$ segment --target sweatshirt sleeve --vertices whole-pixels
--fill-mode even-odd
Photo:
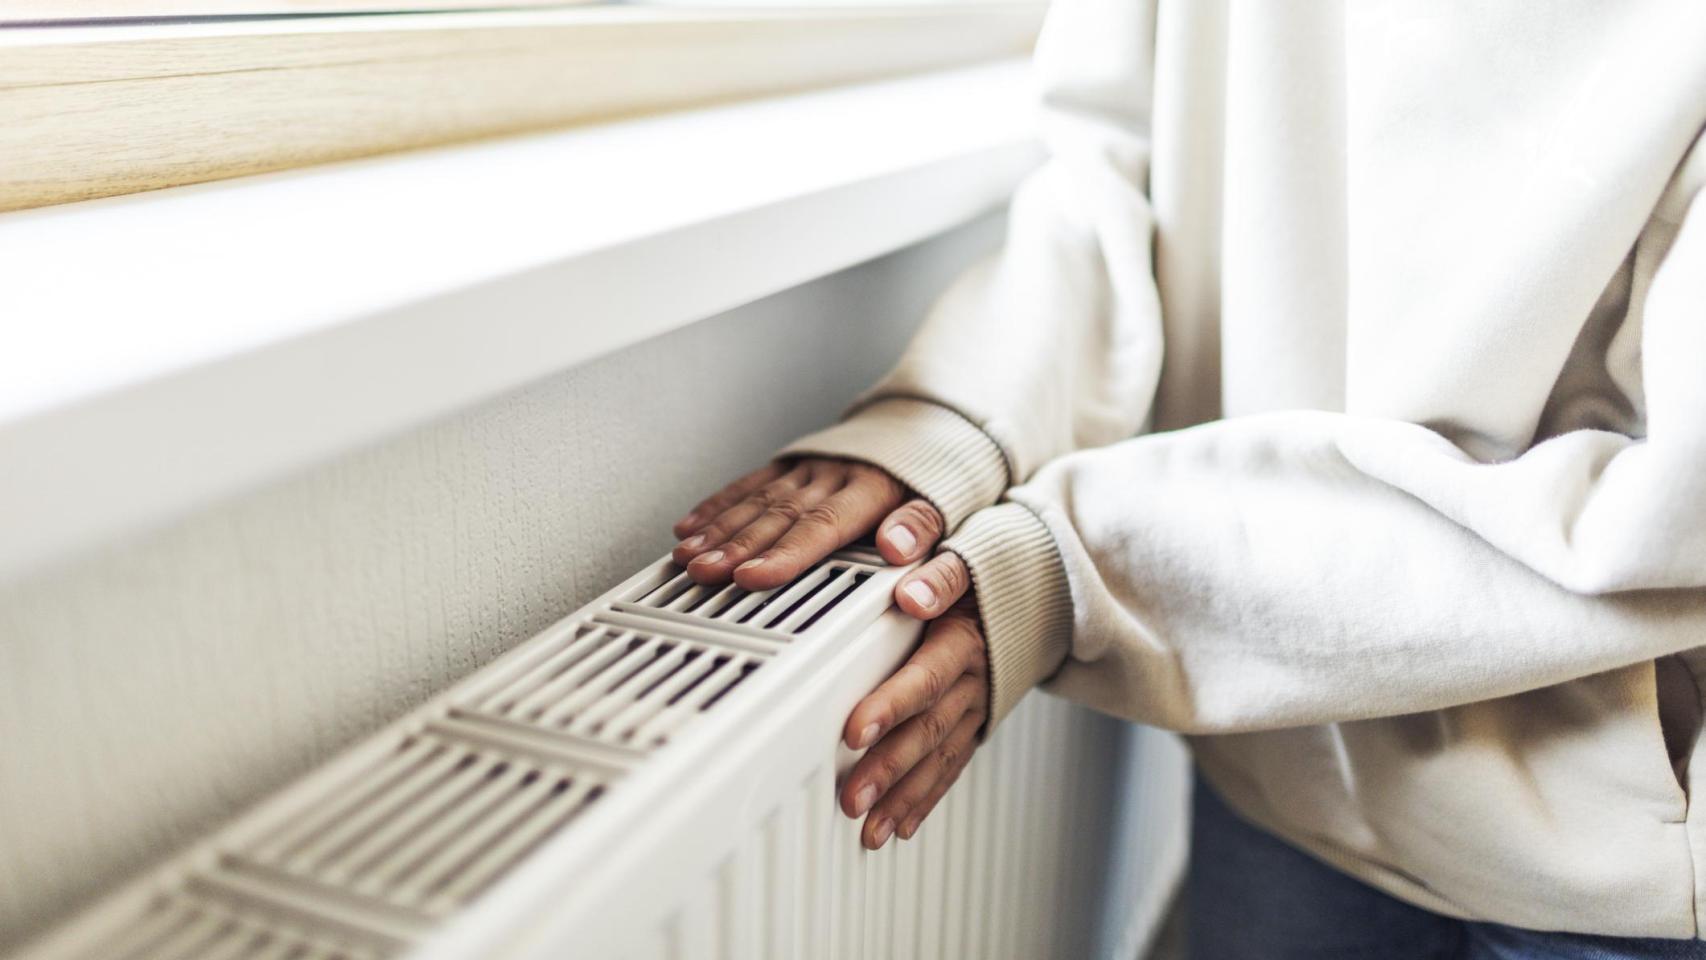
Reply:
[[[1642,344],[1646,436],[1580,429],[1540,442],[1512,461],[1482,464],[1424,425],[1322,412],[1282,412],[1233,419],[1067,455],[1043,469],[1003,504],[977,513],[943,546],[966,559],[982,605],[992,669],[992,720],[1002,717],[1032,684],[1052,675],[1051,688],[1113,714],[1189,733],[1225,733],[1398,715],[1505,696],[1667,655],[1706,643],[1706,268],[1706,217],[1696,183],[1672,221],[1654,220],[1669,246],[1626,324],[1636,324]]]
[[[1052,459],[1074,449],[1102,445],[1136,433],[1147,418],[1162,361],[1159,302],[1151,269],[1152,216],[1146,193],[1153,16],[1150,4],[1128,0],[1056,0],[1038,43],[1036,66],[1043,88],[1040,132],[1049,157],[1019,188],[1011,205],[1007,238],[1001,253],[969,270],[940,299],[894,369],[856,403],[845,421],[787,446],[781,456],[826,455],[866,461],[884,467],[942,510],[950,528]]]

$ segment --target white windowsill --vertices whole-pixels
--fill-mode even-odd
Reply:
[[[256,484],[616,349],[917,241],[999,205],[1037,160],[1024,64],[1012,62],[591,127],[0,215],[0,579],[155,524]]]

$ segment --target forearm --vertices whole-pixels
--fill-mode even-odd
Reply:
[[[1476,465],[1420,426],[1313,412],[1242,418],[1064,457],[1010,495],[1014,502],[975,517],[945,546],[965,557],[984,606],[997,717],[1040,678],[1071,697],[1136,720],[1189,732],[1219,732],[1303,725],[1434,709],[1537,688],[1693,647],[1706,635],[1706,583],[1692,515],[1659,528],[1637,512],[1624,517],[1626,541],[1647,544],[1647,554],[1634,562],[1609,543],[1593,545],[1598,561],[1559,551],[1518,557],[1496,545],[1515,533],[1470,528],[1422,498],[1445,476],[1459,506],[1528,500],[1531,517],[1507,505],[1511,525],[1568,527],[1590,512],[1560,483],[1606,450],[1650,461],[1651,449],[1611,435],[1572,435],[1527,463]],[[1587,581],[1653,588],[1596,592],[1581,589]],[[1584,583],[1562,584],[1556,575],[1570,569],[1585,577]]]
[[[1014,195],[1005,245],[997,255],[967,272],[941,298],[894,369],[856,404],[845,422],[785,448],[784,455],[818,454],[858,460],[883,467],[936,504],[954,527],[971,510],[994,503],[1006,486],[1022,481],[1044,463],[1071,450],[1114,442],[1138,432],[1150,412],[1162,359],[1159,301],[1151,269],[1153,218],[1146,192],[1149,151],[1148,118],[1153,13],[1149,4],[1127,0],[1063,0],[1054,7],[1037,58],[1043,92],[1042,135],[1050,157]]]

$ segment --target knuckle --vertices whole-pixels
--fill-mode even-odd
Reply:
[[[899,781],[907,771],[893,753],[886,752],[876,758],[874,772],[876,782],[884,789]]]
[[[919,724],[920,731],[929,743],[941,743],[949,733],[948,724],[935,710],[920,715]]]
[[[939,668],[932,666],[920,666],[922,688],[928,701],[934,702],[940,699],[946,691],[948,686],[948,680]]]
[[[950,594],[962,593],[968,584],[968,574],[964,563],[954,554],[945,554],[941,563],[939,572],[944,584]]]
[[[841,521],[840,510],[836,505],[828,501],[823,501],[806,510],[799,518],[800,522],[808,525],[832,529],[838,529]]]
[[[956,593],[954,585],[939,564],[934,564],[922,575],[927,579],[937,598],[937,606],[952,599]]]
[[[737,533],[722,544],[722,548],[726,555],[733,557],[743,557],[757,551],[760,546],[759,534],[751,528],[746,528]]]
[[[918,699],[927,703],[936,700],[935,686],[937,682],[934,672],[922,664],[914,661],[903,667],[901,672],[905,674],[904,683],[918,692]],[[912,699],[909,692],[907,699]]]
[[[937,752],[938,762],[943,770],[954,770],[965,751],[959,744],[950,742],[942,745]]]
[[[768,517],[791,525],[798,521],[805,511],[798,499],[792,496],[783,496],[773,499],[767,506],[765,512]]]
[[[920,501],[910,504],[905,511],[910,524],[915,526],[922,534],[927,534],[929,539],[939,537],[943,530],[944,523],[940,513],[933,507]]]
[[[763,530],[758,530],[747,527],[723,542],[723,555],[730,559],[745,559],[768,546],[768,539],[764,538]]]

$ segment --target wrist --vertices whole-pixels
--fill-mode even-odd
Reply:
[[[1065,568],[1051,532],[1030,509],[1018,503],[1005,503],[975,512],[939,549],[955,552],[969,569],[987,650],[991,705],[986,730],[998,724],[1031,687],[1055,673],[1069,651],[1073,622],[1073,605]]]

